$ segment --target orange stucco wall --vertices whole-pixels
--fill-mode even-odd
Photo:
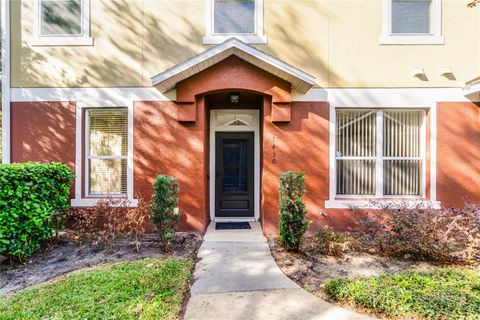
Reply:
[[[450,103],[437,103],[437,199],[442,202],[442,206],[461,206],[466,202],[480,203],[480,105],[466,102],[454,102]]]
[[[208,153],[205,149],[205,139],[206,133],[204,108],[202,103],[198,104],[198,120],[194,123],[182,124],[176,121],[176,104],[172,102],[136,102],[135,106],[134,119],[134,186],[135,192],[147,198],[151,196],[153,189],[152,185],[155,178],[158,174],[164,174],[171,175],[177,178],[181,186],[179,207],[181,212],[180,230],[195,230],[203,233],[207,224],[206,189],[206,170]]]
[[[16,102],[11,104],[11,158],[12,162],[23,162],[27,161],[50,162],[52,161],[65,163],[73,168],[75,161],[75,102]]]

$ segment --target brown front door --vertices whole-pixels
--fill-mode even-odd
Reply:
[[[216,171],[215,184],[215,217],[254,217],[254,132],[216,132],[216,152],[215,167]]]

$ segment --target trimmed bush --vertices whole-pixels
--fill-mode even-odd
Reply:
[[[69,201],[71,182],[73,175],[71,169],[66,165],[59,163],[21,163],[17,164],[0,164],[0,253],[11,259],[15,259],[21,261],[41,247],[42,243],[52,237],[55,229],[63,227],[58,218],[60,213],[69,209]]]
[[[290,251],[298,251],[299,248],[304,239],[304,234],[308,228],[311,222],[306,220],[305,217],[307,213],[303,197],[307,192],[304,186],[304,172],[284,172],[280,178],[280,220],[279,224],[280,240],[283,246]]]
[[[155,226],[156,230],[164,248],[167,252],[172,250],[172,242],[175,238],[176,234],[176,227],[179,221],[179,215],[177,211],[179,186],[178,182],[174,177],[163,175],[156,176],[154,183],[154,194],[151,207],[152,215],[152,222]]]

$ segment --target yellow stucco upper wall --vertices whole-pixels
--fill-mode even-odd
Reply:
[[[480,74],[480,8],[467,8],[467,0],[442,0],[442,33],[445,38],[445,45],[380,45],[379,40],[382,30],[382,0],[329,0],[309,1],[265,0],[264,6],[265,34],[268,38],[268,44],[255,46],[316,77],[317,85],[324,87],[457,87],[461,81],[466,81]],[[33,23],[32,0],[11,1],[11,39],[12,87],[89,87],[150,86],[150,77],[210,47],[202,44],[202,38],[205,34],[205,1],[141,0],[90,0],[91,26],[91,35],[94,39],[94,46],[42,47],[30,45]],[[412,77],[412,68],[424,68],[428,81]],[[451,67],[456,79],[448,79],[440,75],[441,67]]]

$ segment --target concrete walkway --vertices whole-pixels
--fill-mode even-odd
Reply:
[[[271,255],[267,241],[263,234],[259,223],[251,223],[252,230],[216,230],[213,222],[208,229],[198,255],[201,260],[197,263],[194,275],[195,281],[191,289],[191,296],[186,308],[185,319],[225,320],[230,319],[319,319],[370,319],[369,317],[335,306],[305,291],[283,274],[274,261]]]

